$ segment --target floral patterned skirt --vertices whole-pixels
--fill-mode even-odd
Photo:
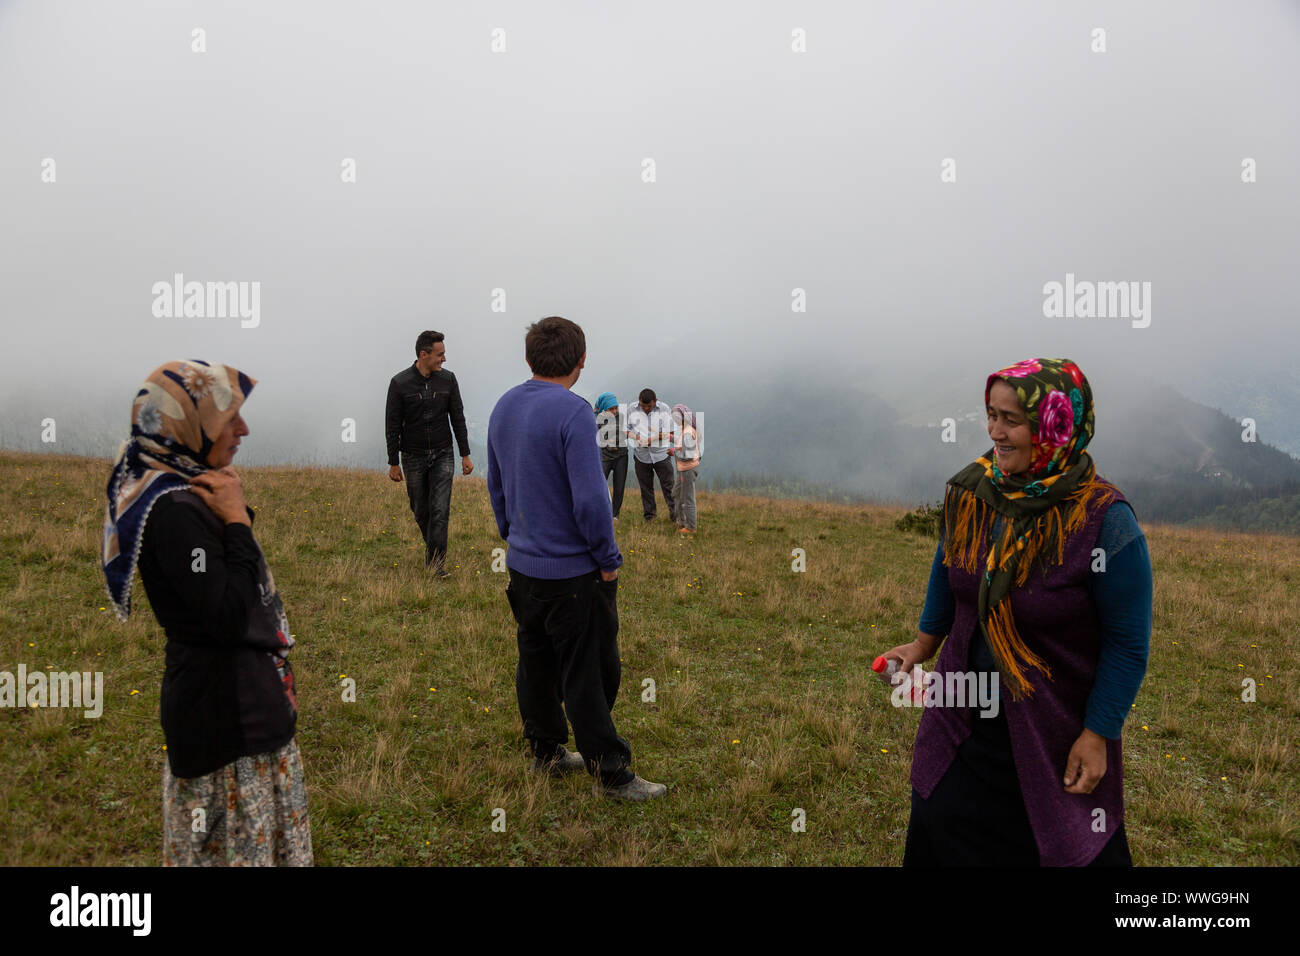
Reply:
[[[164,760],[163,791],[164,866],[311,866],[313,861],[303,767],[295,739],[277,751],[243,757],[210,774],[193,778],[175,778]]]

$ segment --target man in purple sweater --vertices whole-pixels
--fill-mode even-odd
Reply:
[[[534,377],[502,395],[490,415],[488,433],[488,488],[500,535],[507,541],[508,599],[518,627],[517,699],[537,771],[556,777],[586,769],[608,798],[641,801],[665,795],[666,786],[646,781],[630,771],[631,747],[618,734],[610,714],[622,678],[618,650],[617,579],[622,560],[615,538],[598,445],[593,439],[591,406],[570,391],[586,361],[585,337],[578,324],[554,315],[529,326],[524,351]],[[580,753],[568,753],[566,712]]]

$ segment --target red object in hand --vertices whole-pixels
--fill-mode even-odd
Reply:
[[[891,686],[893,685],[893,675],[898,672],[899,665],[898,660],[891,658],[887,658],[882,655],[873,660],[872,670],[882,681]]]
[[[927,677],[919,665],[915,665],[911,671],[896,680],[901,665],[898,660],[880,655],[873,661],[872,670],[881,681],[892,687],[906,679],[908,683],[904,693],[914,706],[923,706]]]

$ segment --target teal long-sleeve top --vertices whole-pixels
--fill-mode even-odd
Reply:
[[[1105,551],[1105,573],[1092,573],[1088,585],[1101,625],[1101,646],[1095,681],[1086,706],[1085,727],[1104,737],[1118,739],[1146,670],[1153,617],[1153,579],[1147,542],[1132,510],[1125,502],[1115,502],[1102,519],[1097,546]],[[955,615],[955,601],[944,562],[944,543],[941,537],[933,562],[919,628],[923,633],[943,637],[949,634]],[[994,671],[996,665],[981,630],[977,628],[972,640],[970,666],[979,671]],[[996,517],[992,533],[996,536],[1003,516]]]

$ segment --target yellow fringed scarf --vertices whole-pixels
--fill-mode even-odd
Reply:
[[[1035,667],[1051,680],[1050,667],[1026,645],[1015,624],[1010,597],[1011,588],[1025,585],[1035,564],[1045,570],[1063,563],[1066,538],[1083,527],[1094,510],[1108,506],[1117,493],[1114,486],[1096,477],[1095,466],[1085,453],[1076,468],[1042,482],[1050,489],[1046,495],[1030,497],[1018,492],[1004,493],[992,489],[993,463],[989,456],[979,458],[949,484],[944,501],[945,564],[958,567],[972,574],[978,573],[980,551],[988,548],[980,592],[980,619],[989,646],[1015,701],[1034,693],[1026,671]],[[996,514],[1005,516],[997,540],[990,540]],[[980,480],[968,488],[974,475],[967,472],[977,472]]]

